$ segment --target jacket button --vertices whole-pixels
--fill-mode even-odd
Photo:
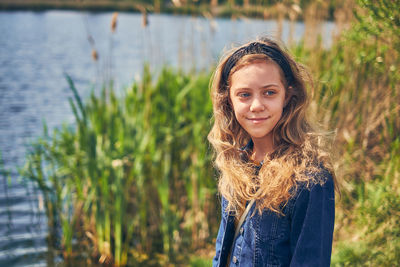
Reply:
[[[235,263],[237,263],[237,259],[236,256],[233,256],[233,260],[232,258],[233,263],[237,264]]]
[[[243,227],[240,229],[240,234],[242,235],[244,230]]]

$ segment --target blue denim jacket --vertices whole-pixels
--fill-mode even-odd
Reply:
[[[213,266],[227,267],[227,261],[231,266],[252,266],[256,267],[263,266],[273,267],[282,266],[329,266],[330,263],[335,212],[334,183],[331,174],[323,168],[318,175],[322,175],[327,180],[323,185],[315,184],[309,187],[300,186],[295,196],[291,198],[283,210],[283,216],[271,211],[264,211],[261,216],[257,211],[252,217],[255,206],[254,204],[244,222],[236,239],[234,241],[234,216],[226,212],[227,201],[222,197],[222,216],[219,231],[216,242],[216,254],[213,260]],[[232,251],[228,260],[227,258],[232,246]]]

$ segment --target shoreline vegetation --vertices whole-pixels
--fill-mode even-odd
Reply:
[[[91,0],[61,0],[57,1],[45,0],[0,0],[0,11],[23,11],[72,10],[80,11],[99,12],[115,11],[124,12],[157,13],[175,14],[210,17],[220,17],[236,19],[241,18],[286,19],[304,21],[303,15],[308,13],[301,11],[308,8],[310,1],[273,1],[269,0],[241,1],[229,0],[225,1],[217,0],[205,1],[173,0],[169,1],[155,0],[151,1],[129,0],[103,0],[99,1]],[[323,16],[323,20],[335,20],[335,10],[342,8],[336,1],[331,0],[324,3],[319,3],[319,10]]]
[[[104,84],[102,90],[82,101],[71,78],[67,77],[71,93],[70,104],[76,120],[75,125],[66,125],[49,133],[45,125],[43,137],[34,142],[27,152],[26,163],[21,170],[21,176],[32,182],[42,192],[49,228],[48,245],[56,251],[54,258],[61,254],[66,266],[75,266],[76,261],[94,266],[210,266],[219,224],[219,203],[216,184],[216,171],[212,165],[212,152],[206,139],[211,123],[212,106],[208,91],[210,72],[184,73],[166,66],[158,76],[150,72],[149,66],[145,66],[142,77],[117,97],[111,84]],[[400,214],[400,106],[400,3],[390,0],[358,0],[351,28],[343,32],[327,50],[319,46],[310,47],[305,40],[290,47],[291,53],[309,68],[315,80],[315,86],[311,92],[312,97],[310,114],[327,129],[335,132],[335,167],[341,190],[337,198],[332,266],[393,266],[400,262],[400,228],[398,221]],[[112,19],[112,32],[116,26],[117,14]],[[315,9],[321,1],[310,1]]]

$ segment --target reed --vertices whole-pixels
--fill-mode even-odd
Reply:
[[[215,216],[216,207],[214,175],[210,166],[209,148],[205,143],[210,124],[211,104],[207,96],[209,75],[192,76],[174,72],[166,68],[160,73],[157,83],[153,84],[149,69],[145,68],[142,81],[128,88],[123,98],[117,99],[112,88],[104,89],[99,98],[93,94],[86,103],[81,100],[72,80],[67,76],[74,97],[69,100],[76,120],[75,128],[65,126],[60,130],[56,130],[51,138],[43,138],[29,153],[24,175],[35,182],[43,192],[50,224],[60,224],[62,229],[61,244],[65,259],[73,258],[86,243],[85,249],[102,263],[112,263],[119,267],[131,262],[152,264],[163,259],[156,255],[167,255],[168,262],[180,262],[185,259],[183,252],[193,251],[211,240],[216,230],[217,220],[206,220]],[[79,247],[74,245],[74,240],[78,240]]]
[[[400,154],[399,145],[400,121],[398,115],[400,111],[400,76],[397,70],[400,65],[399,28],[397,21],[399,14],[392,1],[384,1],[378,5],[372,4],[372,1],[364,0],[359,2],[355,13],[357,20],[350,29],[343,34],[331,49],[310,51],[301,46],[296,48],[298,56],[304,59],[306,64],[312,68],[312,72],[317,76],[316,90],[314,91],[313,112],[321,122],[336,131],[337,174],[341,181],[342,195],[338,200],[335,233],[334,252],[332,266],[391,266],[400,260],[399,256],[400,246],[398,240],[400,229],[394,219],[399,216],[398,186],[400,179],[399,158]],[[389,243],[385,240],[394,240]]]

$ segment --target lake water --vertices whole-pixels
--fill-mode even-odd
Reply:
[[[277,22],[251,19],[241,20],[216,19],[212,21],[199,17],[164,15],[160,14],[148,15],[149,25],[143,29],[141,14],[119,13],[116,32],[111,33],[110,28],[112,13],[95,13],[60,11],[46,12],[0,12],[0,150],[6,169],[11,171],[10,181],[0,175],[0,266],[51,266],[46,240],[47,231],[45,214],[40,199],[40,195],[31,184],[22,183],[16,168],[24,163],[24,155],[28,144],[42,134],[44,120],[50,129],[60,126],[64,123],[74,123],[68,100],[71,94],[64,76],[68,73],[76,83],[78,90],[82,96],[87,96],[92,89],[96,90],[105,79],[114,79],[115,89],[120,90],[139,79],[144,63],[148,62],[153,72],[157,72],[165,63],[186,70],[206,70],[219,59],[222,49],[229,48],[232,43],[240,44],[258,36],[266,35],[275,36],[277,27]],[[324,45],[329,46],[334,28],[333,23],[325,22],[322,38]],[[302,38],[305,26],[301,23],[296,23],[293,39],[298,41]],[[287,41],[289,37],[289,23],[285,22],[283,26],[282,40]],[[99,58],[96,63],[91,57],[92,47],[97,50]],[[89,35],[94,41],[93,47],[88,40]]]

